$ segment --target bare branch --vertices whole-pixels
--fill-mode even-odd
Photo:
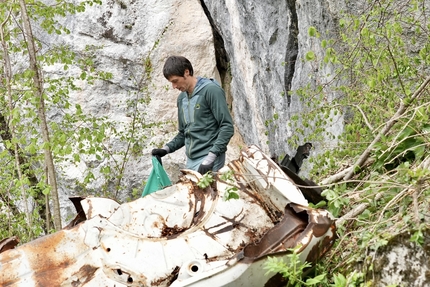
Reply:
[[[336,226],[341,226],[346,220],[354,218],[362,213],[370,204],[371,203],[362,203],[357,206],[346,214],[340,218],[336,220]],[[379,200],[382,196],[382,193],[378,193],[375,197],[375,201]]]
[[[349,172],[352,168],[353,167],[349,167],[341,171],[336,174],[333,175],[328,178],[325,179],[320,182],[320,185],[327,185],[338,182],[339,181],[343,179],[345,175],[349,173]]]
[[[365,162],[369,156],[371,151],[376,143],[384,136],[385,136],[402,115],[404,114],[406,110],[415,99],[419,97],[426,87],[430,82],[430,76],[428,76],[418,89],[414,93],[411,97],[407,104],[403,101],[402,101],[399,108],[392,118],[386,123],[384,128],[380,132],[362,154],[353,166],[353,167],[344,178],[344,180],[348,180],[354,175],[354,171],[356,167],[362,167]]]

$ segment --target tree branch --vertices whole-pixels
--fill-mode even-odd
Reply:
[[[348,180],[353,176],[355,172],[354,172],[357,167],[361,168],[369,156],[371,151],[376,143],[384,136],[385,136],[402,115],[404,114],[406,110],[414,100],[418,98],[424,90],[426,86],[430,83],[430,76],[428,76],[418,89],[414,93],[406,104],[402,101],[397,111],[391,119],[386,123],[384,128],[380,132],[362,154],[343,179]]]
[[[336,226],[341,226],[346,220],[354,218],[362,213],[370,204],[371,203],[362,203],[360,204],[348,212],[348,213],[336,220]],[[375,197],[375,201],[379,200],[382,196],[383,195],[382,193],[378,193]]]

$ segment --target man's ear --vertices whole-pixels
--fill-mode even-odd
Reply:
[[[190,76],[190,71],[187,69],[185,69],[184,73],[184,77],[186,77]]]

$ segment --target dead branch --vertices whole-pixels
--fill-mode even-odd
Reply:
[[[353,209],[343,216],[336,220],[336,226],[340,226],[343,225],[344,222],[349,219],[352,219],[361,214],[370,204],[371,203],[361,203]],[[375,199],[376,201],[380,199],[382,197],[382,193],[378,193],[377,195],[376,193]]]
[[[430,83],[430,76],[425,79],[425,80],[421,85],[414,93],[411,97],[407,104],[403,100],[400,104],[400,106],[397,111],[391,119],[386,123],[384,128],[380,132],[374,139],[370,145],[366,149],[359,158],[346,175],[342,180],[348,180],[354,175],[354,171],[357,167],[361,168],[369,156],[371,151],[376,143],[379,142],[382,137],[385,136],[398,120],[405,112],[408,107],[410,106],[413,101],[419,97],[424,90],[426,86]]]
[[[352,167],[353,166],[350,166],[327,178],[321,181],[320,184],[322,186],[329,185],[333,183],[336,183],[340,181],[351,171]],[[374,161],[375,160],[369,159],[367,159],[363,166],[371,165]]]
[[[349,172],[352,168],[353,167],[349,167],[345,169],[325,179],[320,182],[320,185],[327,185],[338,182],[339,181],[343,179],[345,175],[349,173]]]

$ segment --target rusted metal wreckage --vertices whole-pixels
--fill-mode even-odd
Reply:
[[[300,260],[313,262],[322,256],[333,244],[336,236],[333,218],[327,210],[308,208],[308,201],[302,192],[285,172],[255,145],[242,150],[239,158],[228,163],[215,177],[215,183],[203,190],[196,184],[202,176],[196,172],[184,169],[178,183],[139,199],[122,204],[106,198],[71,198],[77,210],[77,216],[68,226],[59,231],[14,248],[17,242],[13,237],[0,243],[0,276],[0,286],[173,286],[277,286],[272,284],[277,275],[273,274],[265,275],[264,265],[268,256],[285,258],[291,248],[299,247]],[[233,187],[237,187],[240,198],[226,201],[222,198]],[[230,180],[220,178],[229,171],[235,172]]]

